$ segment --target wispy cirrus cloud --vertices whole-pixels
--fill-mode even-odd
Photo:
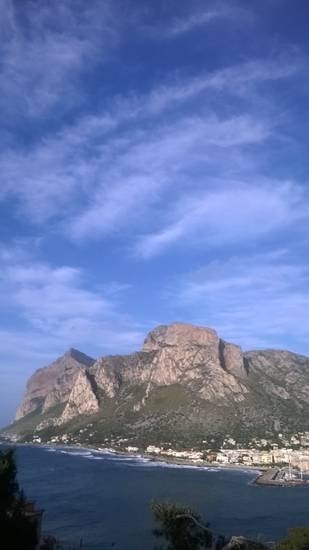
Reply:
[[[189,33],[225,22],[230,25],[240,25],[247,24],[255,20],[254,12],[239,5],[234,2],[228,2],[211,1],[205,8],[205,3],[198,5],[191,4],[187,6],[179,5],[178,15],[175,15],[175,9],[172,17],[166,16],[164,23],[142,25],[142,29],[153,38],[160,39],[174,39],[181,38]]]
[[[218,10],[213,10],[205,11],[191,15],[186,18],[182,18],[174,19],[167,33],[171,36],[177,36],[189,32],[198,27],[204,26],[208,24],[212,21],[227,17],[231,13],[227,10]]]
[[[309,324],[307,312],[309,303],[309,263],[294,259],[287,250],[282,249],[266,253],[233,256],[227,259],[213,261],[194,273],[189,273],[174,283],[165,297],[173,313],[200,324],[215,327],[224,338],[237,342],[247,349],[272,347],[286,349],[288,341],[293,341],[296,347],[306,340],[309,332]],[[308,345],[303,351],[309,353]]]
[[[169,27],[162,34],[169,38],[177,37],[218,21],[225,20],[235,21],[238,23],[245,20],[247,21],[253,19],[253,14],[243,8],[216,2],[210,9],[196,11],[194,14],[190,13],[186,16],[175,18],[172,21]]]
[[[135,249],[137,254],[145,258],[150,258],[163,252],[178,243],[192,247],[192,242],[199,246],[208,247],[232,245],[250,242],[256,242],[277,232],[291,230],[295,225],[308,219],[309,213],[305,191],[296,184],[273,181],[269,182],[257,181],[244,183],[226,180],[207,185],[208,189],[197,194],[191,194],[183,197],[173,206],[167,216],[171,220],[162,229],[141,238]]]
[[[161,85],[139,97],[117,99],[108,109],[95,115],[84,115],[73,124],[65,127],[52,137],[47,137],[27,150],[17,148],[8,150],[0,157],[1,181],[0,200],[15,198],[19,212],[33,222],[41,223],[52,218],[73,239],[97,238],[133,223],[134,230],[144,221],[150,204],[158,205],[171,186],[177,194],[185,185],[192,188],[201,178],[187,176],[189,171],[197,172],[217,166],[216,171],[238,171],[253,162],[249,152],[242,154],[242,147],[258,145],[274,135],[276,121],[266,120],[268,111],[255,105],[259,86],[266,86],[273,81],[291,78],[298,66],[282,59],[276,63],[258,61],[239,65],[180,82]],[[218,115],[223,99],[226,105],[241,100],[233,114]],[[246,90],[245,105],[241,102]]]
[[[304,69],[304,63],[302,57],[287,53],[283,56],[278,56],[274,59],[256,59],[230,66],[205,74],[200,74],[191,78],[177,77],[165,84],[161,84],[149,93],[142,103],[142,108],[137,109],[138,114],[145,112],[151,114],[157,114],[171,107],[175,107],[205,94],[204,100],[212,93],[224,93],[227,100],[233,97],[244,98],[247,102],[246,107],[253,106],[260,89],[278,80],[291,78]]]
[[[181,187],[187,187],[182,174],[197,163],[212,165],[211,152],[212,147],[221,149],[243,144],[257,143],[267,138],[270,132],[266,124],[242,117],[221,121],[215,118],[195,119],[190,118],[159,127],[150,137],[146,131],[139,133],[126,149],[119,154],[114,151],[113,168],[106,170],[104,179],[87,210],[72,220],[69,230],[74,238],[97,238],[119,229],[131,221],[135,228],[146,221],[142,213],[154,204],[158,204],[166,192],[178,193]]]
[[[29,247],[13,246],[7,251],[7,247],[2,247],[0,253],[2,266],[0,278],[0,293],[3,312],[15,312],[23,326],[22,330],[14,330],[11,337],[17,340],[27,339],[26,349],[32,350],[37,361],[35,347],[38,339],[43,353],[55,354],[55,350],[62,351],[71,345],[87,349],[92,349],[102,354],[113,349],[115,345],[125,348],[141,341],[141,333],[127,316],[119,307],[118,294],[130,288],[112,281],[105,285],[90,290],[84,270],[78,267],[65,265],[55,266],[39,260],[29,251]],[[0,323],[0,336],[6,332]],[[14,360],[14,352],[11,348],[11,360]],[[44,342],[47,346],[44,351]]]
[[[100,59],[101,62],[118,40],[116,20],[109,1],[102,3],[95,0],[91,5],[80,1],[74,2],[70,0],[51,4],[43,0],[39,6],[34,2],[19,3],[18,7],[13,0],[1,0],[1,12],[3,16],[0,25],[2,35],[5,39],[0,57],[1,62],[0,83],[1,98],[0,103],[5,113],[5,120],[17,118],[21,115],[34,117],[46,115],[48,110],[56,106],[64,111],[83,101],[83,95],[80,74]]]

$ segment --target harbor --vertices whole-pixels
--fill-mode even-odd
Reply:
[[[262,486],[275,486],[290,487],[305,486],[309,486],[309,475],[304,475],[302,471],[296,470],[289,468],[270,468],[265,470],[255,479],[254,484]]]

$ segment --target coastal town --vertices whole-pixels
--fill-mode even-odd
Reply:
[[[300,432],[289,436],[278,433],[278,444],[266,439],[252,438],[246,446],[240,444],[229,435],[225,437],[220,448],[216,449],[208,444],[207,440],[202,441],[199,448],[183,448],[178,444],[169,442],[159,445],[136,445],[127,438],[119,437],[106,438],[99,444],[92,440],[94,434],[90,431],[93,425],[88,423],[86,435],[86,428],[81,428],[78,434],[65,433],[52,436],[48,439],[42,439],[39,433],[34,434],[29,440],[22,442],[29,444],[65,447],[84,447],[100,453],[106,453],[147,459],[156,462],[201,468],[205,467],[222,468],[249,469],[255,472],[255,477],[253,481],[256,485],[279,486],[297,486],[309,484],[309,432]],[[19,437],[15,435],[2,433],[2,438],[11,443],[20,443]]]
[[[146,448],[147,454],[165,457],[172,457],[176,459],[190,460],[192,463],[200,464],[204,462],[222,465],[266,466],[270,467],[287,465],[300,470],[309,471],[309,449],[305,449],[279,448],[276,444],[269,450],[263,450],[247,448],[237,448],[235,449],[225,448],[218,451],[208,450],[199,451],[193,450],[185,450],[181,451],[170,449],[165,449],[151,445]],[[138,452],[137,448],[127,447],[128,452]]]
[[[165,449],[151,445],[146,448],[146,453],[153,455],[171,457],[192,461],[194,463],[202,463],[204,462],[224,465],[224,464],[252,466],[261,466],[290,465],[296,468],[300,468],[304,470],[309,470],[309,450],[295,450],[288,448],[279,448],[275,445],[271,450],[243,449],[222,449],[218,451],[207,450],[201,451],[187,450],[179,451],[171,449]],[[138,452],[138,448],[134,447],[127,447],[128,452]]]
[[[47,441],[43,441],[37,433],[26,443],[39,444],[83,446],[94,448],[98,451],[103,452],[123,453],[131,455],[148,457],[154,460],[158,460],[180,464],[188,464],[198,466],[211,465],[215,467],[242,467],[265,471],[271,470],[273,474],[272,479],[277,478],[280,482],[295,479],[305,479],[309,473],[309,432],[300,432],[289,437],[279,434],[279,443],[272,443],[265,439],[254,439],[245,447],[239,445],[230,435],[225,438],[221,447],[217,450],[207,447],[204,440],[205,447],[198,448],[175,448],[175,446],[165,444],[160,446],[156,445],[139,446],[132,444],[125,438],[106,439],[102,445],[91,445],[91,436],[86,442],[69,434],[64,434],[53,436]],[[271,480],[268,473],[267,480]],[[10,436],[10,440],[15,439]]]

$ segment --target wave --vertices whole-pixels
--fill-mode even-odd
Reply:
[[[92,455],[88,456],[89,455],[85,456],[84,457],[84,458],[92,460],[105,460],[105,457],[103,456],[96,456]]]
[[[46,453],[47,452],[53,452],[58,454],[62,454],[74,456],[79,456],[84,457],[88,456],[92,454],[91,451],[87,450],[63,449],[65,448],[58,447],[60,448],[54,447],[45,448]]]
[[[110,449],[100,448],[102,449],[73,448],[75,447],[67,448],[59,447],[47,447],[44,449],[48,452],[53,452],[71,456],[81,457],[90,460],[106,460],[120,466],[122,464],[131,467],[165,468],[174,469],[181,469],[199,471],[204,471],[214,473],[218,473],[224,471],[236,471],[250,475],[252,475],[252,471],[245,468],[244,469],[236,468],[235,469],[231,468],[204,466],[196,464],[179,464],[161,460],[157,460],[139,455],[122,455]]]
[[[62,454],[66,454],[72,456],[77,456],[86,457],[91,455],[93,453],[89,452],[78,452],[72,451],[60,450],[59,452]]]
[[[110,461],[121,462],[135,462],[139,463],[144,462],[148,462],[151,460],[143,457],[129,457],[131,456],[126,457],[122,457],[118,456],[120,457],[111,457],[113,458],[108,457]]]
[[[219,472],[221,470],[218,468],[211,468],[206,466],[202,466],[187,464],[180,464],[156,460],[145,458],[137,459],[127,464],[129,466],[136,467],[143,466],[153,468],[160,468],[181,469],[185,469],[189,470],[200,471]]]

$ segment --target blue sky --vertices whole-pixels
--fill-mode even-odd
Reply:
[[[1,14],[0,92],[1,120],[0,185],[0,297],[0,424],[11,419],[29,374],[73,346],[93,356],[138,350],[146,333],[157,324],[179,320],[215,327],[224,338],[240,344],[243,348],[280,347],[309,355],[308,168],[308,4],[305,0],[207,1],[164,1],[0,0]]]

